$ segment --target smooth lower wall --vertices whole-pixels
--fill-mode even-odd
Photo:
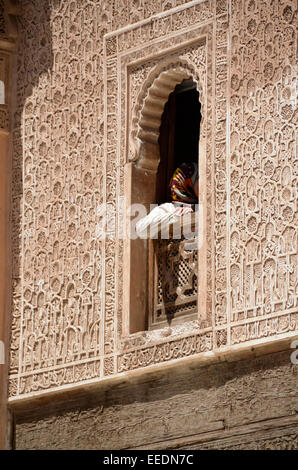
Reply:
[[[290,358],[292,351],[288,350],[236,362],[228,362],[202,367],[195,366],[189,367],[184,366],[151,376],[146,376],[133,383],[124,383],[90,394],[77,398],[77,402],[50,400],[42,405],[38,404],[35,409],[26,406],[27,413],[15,410],[15,449],[124,449],[128,448],[163,449],[297,449],[298,419],[297,366],[291,363]]]

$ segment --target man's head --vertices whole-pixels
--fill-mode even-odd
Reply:
[[[172,178],[170,183],[171,193],[172,200],[178,202],[182,202],[194,204],[197,203],[198,193],[198,164],[194,162],[188,163],[182,163],[175,171]]]

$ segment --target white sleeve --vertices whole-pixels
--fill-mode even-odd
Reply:
[[[175,208],[172,203],[165,203],[156,207],[145,217],[136,223],[136,232],[139,237],[143,238],[147,238],[147,230],[150,226],[150,236],[152,237],[156,235],[161,225],[164,226],[168,224],[173,223],[178,219],[173,215]]]

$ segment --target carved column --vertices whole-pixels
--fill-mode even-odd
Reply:
[[[14,59],[14,53],[16,45],[16,38],[14,18],[17,2],[13,1],[12,2],[0,1],[0,19],[1,23],[0,34],[0,449],[9,449],[11,446],[11,435],[12,427],[10,426],[9,411],[7,405],[8,385],[10,322],[11,298],[11,242],[10,206],[11,192],[11,148],[10,117],[12,97],[12,66]]]
[[[9,303],[8,298],[10,279],[9,238],[9,215],[8,198],[10,173],[8,157],[9,153],[9,133],[1,128],[0,131],[0,261],[0,340],[1,342],[0,375],[0,448],[5,449],[7,445],[7,409],[6,405],[7,399],[8,363],[9,322]]]

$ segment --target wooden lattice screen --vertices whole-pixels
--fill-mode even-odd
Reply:
[[[197,283],[198,259],[197,238],[186,238],[183,236],[180,238],[159,239],[150,241],[151,247],[149,255],[149,272],[151,271],[149,291],[149,329],[161,328],[163,326],[173,323],[179,323],[183,321],[197,319],[198,314],[197,305],[198,286]]]

